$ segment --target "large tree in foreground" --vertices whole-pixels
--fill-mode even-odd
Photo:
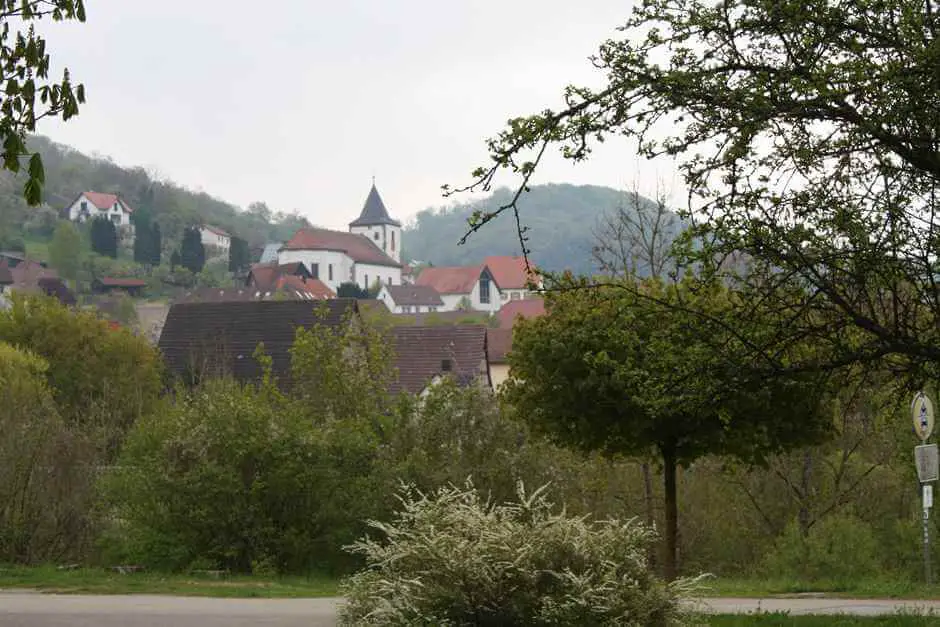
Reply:
[[[488,187],[499,170],[508,169],[521,177],[520,195],[547,150],[557,146],[572,161],[587,159],[595,143],[618,135],[637,140],[642,156],[675,155],[689,191],[688,219],[695,224],[688,252],[706,274],[719,274],[753,297],[743,300],[748,312],[775,311],[784,321],[772,343],[776,345],[785,337],[827,345],[824,362],[805,360],[799,367],[823,369],[845,363],[885,361],[919,380],[935,374],[940,360],[940,298],[936,256],[940,240],[940,72],[940,8],[931,0],[726,0],[643,0],[614,38],[602,44],[593,62],[606,79],[599,88],[568,87],[565,108],[516,119],[488,144],[492,162],[476,171],[472,188]],[[518,194],[499,210],[472,217],[472,231],[506,211],[517,212]],[[769,354],[770,348],[754,343],[754,349]],[[727,263],[732,254],[747,263]]]
[[[828,379],[809,374],[765,379],[763,363],[753,363],[730,329],[736,296],[720,287],[693,290],[684,284],[668,284],[651,280],[590,290],[577,289],[584,285],[569,280],[562,291],[547,294],[547,315],[517,323],[514,332],[510,379],[506,384],[504,396],[531,425],[566,445],[613,454],[657,455],[664,466],[666,559],[664,572],[671,579],[676,573],[677,518],[677,468],[708,454],[729,455],[747,462],[759,462],[772,453],[822,440],[832,427],[829,415],[822,410]],[[804,348],[795,345],[778,357],[784,363]],[[693,309],[707,309],[714,324],[686,311]],[[767,332],[754,328],[751,336]]]
[[[29,156],[24,192],[27,202],[32,205],[40,204],[45,177],[41,159],[38,153],[30,155],[25,142],[27,134],[35,132],[37,122],[43,118],[60,117],[66,121],[78,113],[79,104],[84,102],[84,86],[72,84],[68,70],[64,70],[61,80],[55,81],[49,77],[50,61],[45,38],[35,32],[32,23],[43,19],[85,21],[84,0],[0,0],[0,140],[3,168],[16,172],[20,171],[23,157]]]

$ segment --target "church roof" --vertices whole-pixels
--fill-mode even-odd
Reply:
[[[390,216],[374,184],[373,183],[361,213],[357,219],[350,223],[350,227],[364,226],[387,225],[401,227],[401,223]]]
[[[373,265],[396,267],[402,266],[376,246],[373,241],[360,234],[341,232],[310,227],[298,230],[290,240],[284,244],[283,250],[326,250],[343,252],[355,262]]]

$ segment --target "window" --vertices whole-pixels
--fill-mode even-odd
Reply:
[[[512,292],[511,296],[511,300],[520,300],[522,296],[522,292]]]
[[[374,240],[378,241],[379,239],[379,233],[376,231],[374,234]]]
[[[506,300],[508,299],[508,293],[506,292],[502,292],[501,295],[501,300],[505,301]]]
[[[88,211],[88,202],[83,200],[81,203],[81,211],[86,212]]]
[[[393,253],[395,250],[396,242],[395,231],[391,231],[391,249]]]
[[[113,214],[109,217],[111,217],[111,221],[115,224],[120,224],[121,220],[121,216],[116,214]]]
[[[368,290],[369,288],[369,283],[368,276],[366,273],[364,276],[364,289]]]
[[[116,211],[120,211],[119,205],[116,201],[114,205],[114,210]]]
[[[479,297],[480,303],[485,304],[490,304],[490,280],[488,276],[484,275],[480,277],[479,290]]]
[[[333,281],[333,268],[332,264],[328,264],[328,279],[329,281]]]
[[[312,278],[317,279],[319,278],[319,269],[318,264],[314,263],[311,263],[311,272]]]
[[[441,364],[441,371],[445,372],[449,372],[452,370],[452,366],[451,361],[450,359],[442,359]]]
[[[392,278],[390,275],[387,279],[387,285],[391,286],[392,284]]]

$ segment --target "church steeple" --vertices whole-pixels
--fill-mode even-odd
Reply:
[[[398,227],[401,228],[401,223],[390,216],[378,192],[373,179],[373,183],[362,210],[360,216],[355,220],[349,224],[350,228],[355,227],[365,227],[385,225]]]

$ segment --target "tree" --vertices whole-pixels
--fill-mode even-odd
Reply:
[[[232,236],[229,250],[228,271],[235,273],[246,270],[251,263],[248,242],[240,237]]]
[[[4,168],[13,172],[19,172],[22,166],[22,158],[30,154],[26,144],[26,135],[35,132],[37,121],[46,118],[61,117],[64,122],[78,114],[79,104],[84,102],[84,88],[81,84],[73,86],[68,69],[63,70],[62,81],[55,82],[49,79],[50,60],[45,38],[36,32],[30,22],[51,18],[56,21],[73,20],[85,22],[84,0],[37,0],[30,2],[4,0],[0,6],[0,64],[3,69],[0,79],[0,141]],[[24,188],[25,198],[30,205],[38,205],[41,200],[45,174],[41,158],[37,152],[29,157]]]
[[[565,445],[612,454],[647,455],[655,450],[664,467],[666,553],[664,567],[667,578],[675,577],[678,523],[676,469],[708,454],[728,455],[750,462],[761,461],[770,453],[822,440],[829,432],[831,420],[820,408],[828,379],[807,374],[768,381],[727,329],[732,326],[725,317],[735,296],[718,285],[708,290],[653,280],[634,284],[588,289],[585,281],[566,280],[560,292],[547,294],[547,315],[517,322],[514,332],[510,379],[505,385],[505,398],[534,429],[542,431]],[[726,319],[723,325],[708,323],[685,311],[693,306],[708,309],[714,319]],[[796,353],[806,348],[794,345],[789,352]]]
[[[134,261],[140,264],[150,264],[153,255],[152,253],[153,241],[151,227],[151,223],[146,221],[136,220],[135,223],[133,254]]]
[[[159,223],[153,221],[150,228],[150,255],[149,264],[155,267],[160,265],[162,258],[162,235]]]
[[[204,268],[206,257],[205,249],[201,239],[200,229],[193,227],[189,227],[184,231],[179,254],[180,260],[180,264],[192,272],[197,274]]]
[[[71,221],[61,221],[56,227],[49,249],[50,261],[52,265],[64,279],[72,281],[76,280],[81,267],[83,243],[81,234]]]
[[[115,258],[117,257],[118,241],[117,231],[113,222],[106,218],[94,218],[91,222],[90,237],[92,250],[100,255]]]
[[[935,252],[940,232],[938,201],[940,118],[933,103],[940,93],[936,74],[940,15],[930,0],[773,2],[738,0],[716,4],[680,0],[640,3],[615,38],[603,43],[592,62],[606,77],[599,88],[568,87],[564,108],[515,119],[489,143],[491,162],[475,171],[470,188],[488,188],[497,172],[507,167],[522,179],[516,193],[497,210],[474,215],[469,230],[475,231],[505,211],[518,213],[518,202],[536,167],[551,146],[558,146],[565,157],[577,161],[588,158],[594,145],[612,135],[637,139],[641,155],[676,157],[691,199],[685,216],[695,224],[685,254],[707,275],[718,276],[754,296],[741,302],[754,314],[759,309],[788,313],[778,333],[828,346],[821,364],[805,359],[790,368],[822,368],[892,359],[892,366],[919,381],[935,375],[940,358],[940,302],[937,298]],[[769,356],[773,351],[754,342],[752,349]]]
[[[171,255],[170,262],[171,270],[175,270],[177,266],[181,265],[181,259],[180,254],[178,250],[174,250]]]
[[[368,299],[370,296],[368,291],[360,287],[355,282],[344,282],[339,285],[337,289],[337,296],[341,298],[347,298]]]

